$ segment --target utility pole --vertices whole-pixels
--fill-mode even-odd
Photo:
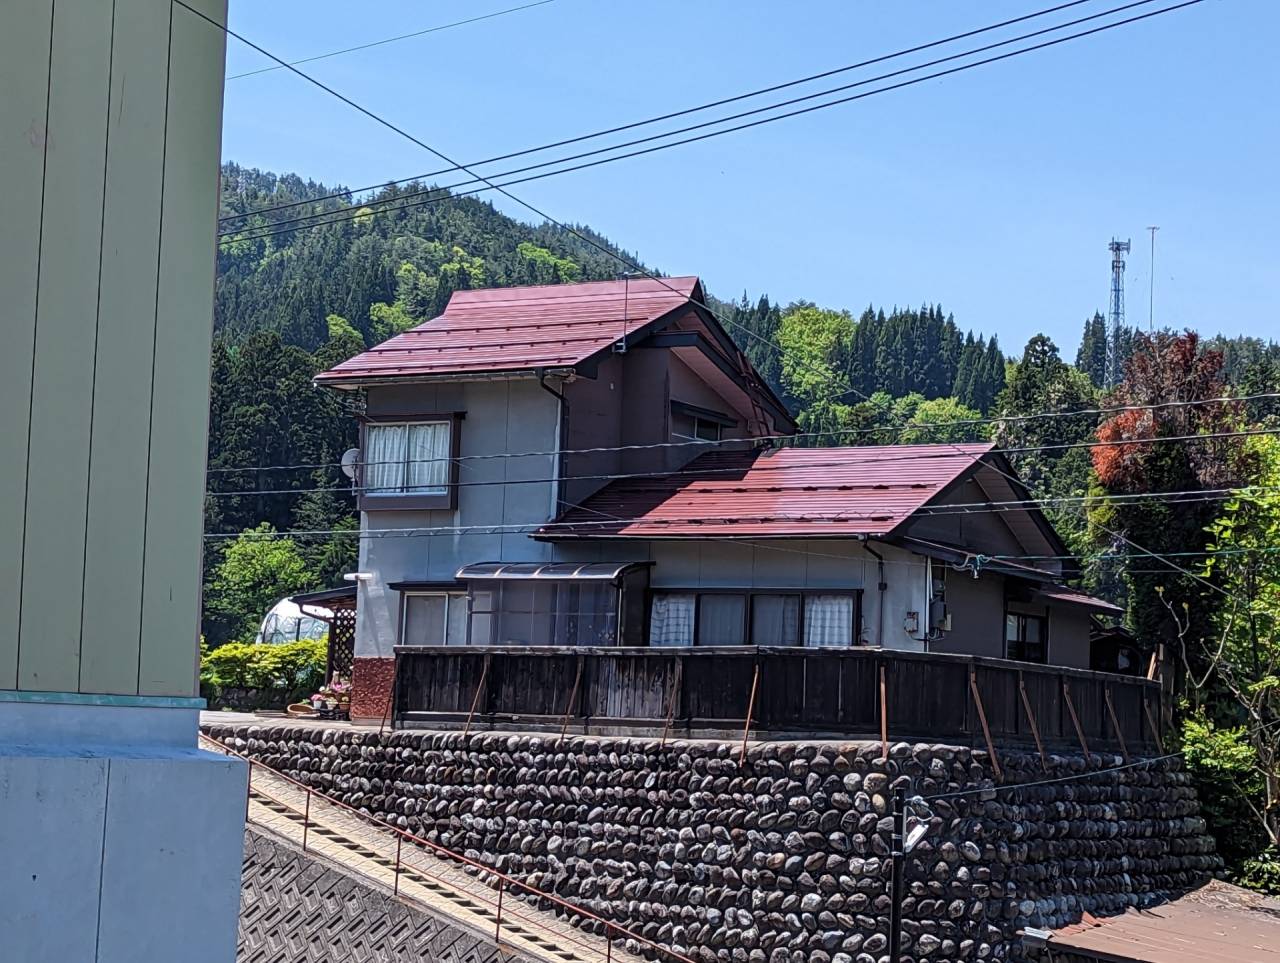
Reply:
[[[899,963],[901,954],[903,883],[906,850],[905,841],[905,813],[906,793],[905,786],[899,785],[892,790],[892,814],[893,826],[891,838],[891,855],[892,877],[891,883],[890,930],[888,959],[890,963]]]
[[[1150,335],[1153,331],[1154,277],[1155,279],[1155,236],[1160,226],[1150,226],[1147,228],[1150,233],[1151,245],[1149,288],[1149,319],[1148,332]]]

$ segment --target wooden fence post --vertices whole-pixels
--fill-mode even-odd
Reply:
[[[676,655],[672,678],[672,685],[669,697],[668,709],[660,742],[660,748],[663,748],[673,722],[681,697],[683,674],[683,657]]]
[[[1125,738],[1118,721],[1114,708],[1111,696],[1110,684],[1104,684],[1104,701],[1112,727],[1120,744],[1123,757],[1126,763],[1130,762],[1130,758]]]
[[[1091,763],[1092,759],[1090,751],[1070,693],[1069,683],[1064,675],[1061,680],[1065,703],[1078,738],[1084,753],[1087,763]]]
[[[584,657],[579,655],[577,659],[575,679],[564,714],[559,740],[561,743],[566,735],[570,716],[579,691],[584,665]]]
[[[976,678],[976,668],[971,664],[969,674],[969,681],[971,693],[975,703],[984,737],[997,781],[1003,782],[1003,776],[998,757],[992,738]]]
[[[484,654],[482,662],[482,672],[473,698],[464,729],[464,739],[468,736],[474,716],[480,701],[481,696],[485,686],[490,665],[491,654]]]
[[[1026,690],[1023,673],[1020,669],[1018,675],[1018,681],[1020,696],[1039,754],[1043,771],[1047,773],[1049,769],[1047,762],[1047,758],[1035,716]]]
[[[1164,748],[1159,729],[1151,712],[1148,700],[1144,694],[1143,699],[1143,707],[1145,715],[1153,737],[1158,750],[1161,755],[1165,754]]]
[[[760,664],[757,658],[754,667],[753,679],[751,688],[739,758],[739,766],[745,762],[746,749],[755,705],[760,675]]]

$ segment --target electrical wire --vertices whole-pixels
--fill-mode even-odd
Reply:
[[[520,6],[512,7],[487,14],[432,27],[346,48],[308,57],[290,63],[295,66],[372,48],[494,18],[554,2],[554,0],[537,0]],[[230,81],[282,69],[278,64],[228,76],[225,80]]]
[[[754,436],[750,438],[728,438],[716,440],[697,440],[540,451],[480,453],[442,458],[359,462],[363,466],[386,464],[412,464],[435,461],[458,463],[470,461],[547,456],[565,457],[592,454],[695,447],[711,450],[728,445],[871,434],[909,430],[915,432],[940,429],[1023,422],[1035,420],[1138,411],[1149,411],[1276,398],[1280,400],[1280,392],[1240,396],[1065,411],[1053,411],[1013,416],[995,416],[977,419],[831,430]],[[233,466],[209,468],[206,473],[250,472],[334,468],[341,467],[342,462],[317,462],[259,466]],[[1144,442],[1118,440],[1110,442],[1081,442],[1081,447],[1108,444],[1139,444]],[[1019,451],[1039,450],[1032,447],[1022,447]]]
[[[1045,779],[1028,782],[970,789],[915,797],[924,802],[992,793],[1013,791],[1048,785],[1078,781],[1121,771],[1160,763],[1184,756],[1182,752],[1175,752],[1112,767],[1061,777]]]
[[[1159,442],[1183,442],[1245,437],[1280,435],[1280,429],[1251,429],[1242,431],[1161,437],[1137,441],[1115,440],[1036,446],[1017,446],[990,451],[999,454],[1100,448],[1118,446],[1134,446]],[[574,474],[574,480],[618,481],[640,479],[662,479],[688,477],[698,480],[714,474],[740,474],[744,469],[743,464],[709,467],[622,473]],[[976,453],[959,448],[959,443],[943,442],[931,447],[956,447],[957,451],[937,451],[926,453],[900,452],[880,458],[869,457],[859,460],[859,465],[955,458],[957,453],[977,461],[983,453]],[[341,490],[357,486],[339,486],[257,490],[225,490],[207,493],[214,496],[265,495]],[[460,487],[552,483],[562,480],[557,477],[537,477],[525,479],[500,479],[448,482],[449,487]],[[358,463],[362,465],[456,462],[454,457],[431,458],[403,461]],[[753,474],[758,473],[793,470],[794,466],[784,464],[747,466]],[[848,460],[837,460],[808,462],[804,468],[836,468],[849,467]],[[983,461],[984,465],[1020,485],[1025,484],[1014,475],[1004,472],[989,462]],[[528,453],[520,457],[551,457],[553,452]],[[724,491],[737,490],[731,484]],[[825,449],[800,449],[820,452]],[[830,487],[860,487],[835,485]]]
[[[286,233],[354,220],[360,217],[405,210],[494,190],[550,221],[563,230],[612,256],[625,260],[616,253],[512,194],[507,188],[553,176],[582,170],[728,134],[892,91],[1025,54],[1198,4],[1205,0],[1184,0],[1184,2],[1049,41],[850,96],[692,137],[550,171],[496,183],[494,179],[506,174],[482,175],[459,163],[455,168],[472,175],[472,180],[460,183],[482,183],[486,186],[449,194],[450,188],[431,188],[430,191],[445,191],[442,196],[376,210],[363,208],[344,209],[341,216],[310,224],[263,232],[254,228],[222,235],[238,241],[251,242]],[[450,163],[456,163],[428,147]],[[371,112],[357,106],[363,112],[375,117]],[[542,167],[558,161],[534,166]],[[655,276],[645,271],[647,277]]]
[[[1132,2],[1084,17],[922,63],[784,101],[640,138],[493,174],[491,178],[504,178],[607,153],[752,116],[926,69],[1095,20],[1151,3],[1157,0],[1132,0]],[[445,192],[449,196],[458,196],[455,189],[482,182],[480,177],[439,187],[430,187],[366,203],[359,208],[359,216],[406,209],[407,205],[399,203],[418,197]],[[336,213],[347,214],[345,210],[340,212],[322,211],[269,223],[262,226],[277,229],[311,220],[330,217]],[[242,227],[220,232],[219,238],[246,234],[243,240],[253,240]],[[472,166],[484,166],[492,161],[473,162]],[[376,207],[385,204],[386,208]]]
[[[446,163],[457,164],[452,158],[367,108],[245,38],[228,27],[191,6],[183,0],[170,0],[208,23],[249,46],[383,126],[426,150]],[[883,92],[952,73],[1026,53],[1036,49],[1041,49],[1094,33],[1168,13],[1198,4],[1204,0],[1184,0],[1184,2],[1111,24],[1095,28],[1084,32],[1004,54],[971,64],[949,69],[924,78],[918,78],[882,89],[877,92]],[[458,165],[459,169],[479,179],[509,199],[600,250],[624,263],[628,263],[628,259],[607,248],[574,228],[552,217],[536,206],[510,192],[507,184],[499,185],[462,165]],[[1103,530],[1156,559],[1161,557],[1150,552],[1125,537],[1104,528]],[[1234,598],[1231,594],[1171,563],[1167,563],[1172,567],[1224,594]],[[637,265],[631,264],[632,268],[659,282],[674,291],[670,284],[660,279]],[[791,116],[820,109],[824,106],[833,106],[835,102],[824,105],[817,105],[793,112]],[[867,92],[843,99],[845,101],[854,100],[868,96],[875,92]],[[1000,470],[1016,483],[1021,484],[1016,477]],[[752,123],[761,123],[776,119],[782,119],[783,115],[775,118],[767,118],[763,121]],[[704,305],[704,309],[717,316],[716,312]],[[746,330],[750,330],[734,322],[728,322]],[[751,336],[760,337],[754,332],[750,332]],[[652,151],[650,147],[645,153]]]
[[[481,166],[629,130],[786,89],[951,43],[1094,1],[1090,0],[1073,0],[1017,17],[862,61],[688,108],[582,135],[473,162],[471,166]],[[455,171],[459,167],[450,167],[360,188],[344,190],[311,198],[219,217],[220,222],[248,217],[256,214],[276,212],[333,199],[344,199],[371,191],[413,182]],[[278,70],[279,65],[265,69]]]

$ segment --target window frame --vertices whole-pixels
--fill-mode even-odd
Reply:
[[[1003,653],[1006,660],[1039,665],[1050,665],[1050,617],[1047,611],[1042,613],[1022,611],[1005,606],[1003,623],[1004,627]],[[1026,657],[1025,650],[1027,644],[1026,635],[1026,623],[1033,619],[1041,622],[1041,658],[1037,660]],[[1009,640],[1008,626],[1010,618],[1018,619],[1020,627],[1019,638],[1015,640]],[[1019,648],[1017,655],[1012,654],[1011,645],[1016,644]]]
[[[408,606],[411,597],[443,597],[445,601],[444,626],[444,641],[437,644],[449,647],[464,646],[468,644],[470,631],[470,601],[469,594],[464,586],[452,586],[428,587],[399,590],[400,597],[398,638],[401,646],[425,647],[437,645],[436,643],[423,643],[407,641],[406,636]],[[460,597],[464,612],[464,628],[463,637],[460,641],[450,642],[448,638],[449,619],[450,609],[456,597]]]
[[[670,411],[672,418],[670,437],[693,441],[700,441],[706,443],[715,443],[725,440],[724,431],[738,426],[737,420],[720,412],[703,408],[673,399],[670,403]],[[685,434],[676,430],[674,420],[676,416],[689,419],[691,434]],[[699,435],[699,426],[714,430],[714,438],[704,438]]]
[[[623,608],[627,591],[624,579],[499,579],[471,580],[465,589],[468,602],[466,645],[484,648],[518,646],[532,648],[613,648],[633,644],[626,640],[623,622]],[[494,636],[501,637],[504,615],[509,615],[506,605],[506,595],[512,584],[528,588],[534,593],[530,611],[514,613],[528,618],[531,640],[534,634],[535,619],[546,615],[550,620],[550,642],[519,642],[493,641]],[[604,641],[558,641],[555,637],[563,619],[573,619],[576,627],[581,627],[583,615],[593,615],[598,627],[602,618],[604,626],[611,626],[611,639]],[[581,591],[586,587],[601,590],[607,604],[599,609],[582,608]],[[473,625],[476,616],[487,616],[490,628],[490,641],[473,642]],[[561,608],[562,588],[576,586],[579,590],[579,604],[572,608]],[[475,598],[481,584],[492,597],[491,608],[477,608]],[[537,592],[540,587],[553,589],[549,608],[537,606]]]
[[[397,510],[453,510],[457,508],[461,423],[464,417],[464,412],[426,412],[410,414],[360,416],[359,445],[362,460],[369,449],[368,428],[438,424],[447,424],[449,429],[449,464],[443,493],[365,491],[365,469],[361,462],[356,484],[358,511]]]
[[[740,588],[736,587],[698,588],[662,586],[650,589],[647,595],[644,643],[647,648],[651,645],[649,635],[651,625],[653,596],[659,594],[693,595],[694,599],[693,638],[690,647],[699,647],[702,595],[736,595],[745,596],[744,614],[742,630],[743,642],[733,646],[759,646],[763,644],[751,641],[751,631],[754,619],[755,600],[757,596],[789,596],[799,599],[799,610],[797,620],[797,642],[793,645],[763,643],[764,647],[805,649],[805,601],[808,596],[833,596],[850,597],[853,602],[850,638],[846,646],[856,647],[861,644],[862,597],[863,588]],[[683,646],[667,646],[663,648],[686,648]]]

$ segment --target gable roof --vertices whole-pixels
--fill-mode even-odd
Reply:
[[[535,533],[535,537],[558,540],[587,538],[814,537],[888,536],[909,520],[919,509],[968,472],[994,447],[990,444],[807,448],[737,451],[720,450],[700,456],[680,471],[655,477],[621,479],[610,484]]]
[[[663,279],[640,278],[568,284],[455,291],[442,315],[398,335],[316,376],[317,383],[349,388],[374,381],[465,374],[489,374],[577,367],[625,338],[629,341],[643,334],[642,328],[705,299],[698,277],[689,276]]]

